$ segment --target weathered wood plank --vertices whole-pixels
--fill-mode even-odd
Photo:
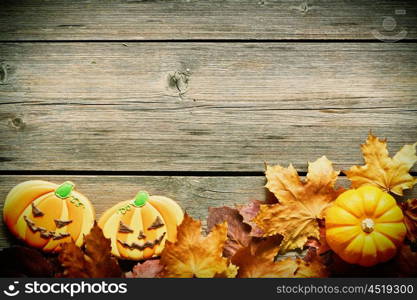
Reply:
[[[18,44],[0,44],[0,56],[3,60],[3,82],[0,86],[0,170],[9,170],[220,171],[263,171],[263,162],[287,164],[292,163],[301,170],[306,170],[306,163],[326,154],[338,168],[346,168],[362,162],[359,146],[365,139],[369,130],[382,137],[388,137],[392,151],[397,151],[403,144],[417,142],[417,44],[411,44],[274,44],[191,44],[187,43],[161,44],[56,44]]]
[[[270,195],[264,187],[265,181],[263,176],[253,177],[187,177],[175,176],[171,177],[157,176],[153,177],[143,176],[22,176],[0,176],[0,211],[2,211],[5,198],[10,189],[15,185],[26,180],[40,179],[60,183],[66,180],[71,180],[76,184],[76,188],[91,200],[96,210],[96,217],[99,218],[104,211],[120,201],[132,198],[140,190],[146,190],[152,194],[164,195],[176,200],[182,208],[195,218],[199,218],[205,223],[209,207],[233,206],[247,203],[251,200],[266,200]],[[3,223],[0,223],[0,248],[8,246],[13,241]],[[340,177],[337,184],[348,188],[350,182],[344,177]],[[417,187],[407,192],[405,197],[417,197]]]
[[[242,45],[206,44],[144,45],[130,44],[126,47],[120,44],[100,45],[9,44],[0,46],[0,55],[10,67],[4,83],[0,88],[2,126],[2,169],[179,170],[262,170],[262,161],[294,162],[299,168],[305,168],[305,162],[325,153],[342,167],[360,161],[357,144],[363,140],[369,129],[390,138],[394,149],[404,143],[416,140],[416,45],[334,45],[334,51],[329,51],[327,45]],[[169,79],[171,75],[179,79],[176,83]]]
[[[360,39],[395,38],[415,39],[417,35],[417,6],[415,1],[336,0],[332,1],[320,0],[311,1],[275,0],[263,1],[241,0],[216,1],[196,0],[144,1],[117,0],[107,1],[98,0],[66,1],[24,0],[26,1],[1,1],[0,6],[0,40],[108,40],[203,39]]]

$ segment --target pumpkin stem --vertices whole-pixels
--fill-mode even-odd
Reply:
[[[361,224],[362,230],[367,233],[371,233],[374,229],[375,224],[373,220],[369,218],[367,218],[363,220]]]
[[[141,206],[145,205],[149,198],[149,194],[148,193],[144,191],[139,191],[141,192],[138,192],[133,202],[133,205],[137,207],[141,207]]]
[[[75,186],[75,184],[69,181],[66,181],[58,187],[55,191],[55,195],[59,198],[64,199],[69,197],[72,191]]]

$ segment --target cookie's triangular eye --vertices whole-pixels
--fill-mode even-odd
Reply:
[[[121,233],[131,233],[134,231],[131,229],[121,221],[120,221],[119,225],[119,229],[118,232]]]
[[[161,227],[165,225],[164,224],[159,216],[157,216],[153,223],[148,227],[148,230],[156,229]]]
[[[60,220],[54,219],[55,225],[56,223],[57,228],[61,228],[73,222],[71,221],[73,220]]]
[[[32,207],[32,213],[34,217],[40,217],[44,215],[44,213],[37,208],[34,203],[33,201],[31,205]]]

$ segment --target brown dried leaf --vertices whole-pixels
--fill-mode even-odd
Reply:
[[[161,263],[166,267],[160,277],[192,278],[193,277],[205,278],[220,277],[235,277],[236,273],[236,267],[232,265],[228,259],[222,256],[223,248],[227,238],[227,223],[215,225],[207,237],[201,236],[201,221],[196,221],[186,214],[183,221],[178,228],[177,241],[174,243],[167,241],[164,249],[161,255]]]
[[[266,186],[278,199],[280,203],[269,205],[261,205],[259,212],[252,221],[261,228],[265,236],[281,234],[284,238],[281,248],[281,252],[295,249],[302,248],[310,237],[320,239],[319,221],[322,217],[322,211],[344,190],[341,188],[335,190],[334,185],[339,173],[333,170],[331,162],[324,156],[314,162],[309,164],[307,177],[307,181],[301,181],[295,168],[291,165],[286,169],[278,165],[273,167],[267,166],[266,174],[267,180]]]
[[[415,246],[417,243],[417,199],[408,199],[408,200],[401,203],[400,204],[401,207],[403,211],[404,217],[404,222],[406,226],[407,230],[407,234],[406,236],[409,241]]]
[[[139,263],[134,266],[131,272],[129,272],[125,273],[125,277],[128,278],[155,278],[159,277],[159,274],[163,271],[164,267],[161,263],[159,259],[155,259],[153,260],[148,260],[142,263]]]
[[[75,245],[72,241],[71,243],[66,243],[62,245],[62,250],[59,255],[59,260],[64,270],[62,277],[77,278],[90,278],[89,264],[85,258],[84,253],[79,247]]]
[[[239,213],[237,209],[226,207],[222,207],[214,208],[210,207],[207,222],[207,226],[210,231],[215,225],[222,223],[227,222],[227,236],[228,238],[224,246],[223,255],[225,257],[229,257],[233,256],[235,252],[239,249],[248,245],[251,239],[249,235],[251,228],[248,224],[243,223],[243,218]]]
[[[122,276],[122,272],[116,259],[111,254],[111,245],[110,239],[105,238],[100,228],[95,224],[88,235],[85,236],[84,245],[85,251],[78,247],[73,242],[64,244],[62,246],[62,250],[59,255],[59,260],[64,270],[62,277],[79,278],[101,278],[120,277]]]
[[[328,244],[327,244],[325,228],[324,223],[323,225],[319,225],[320,234],[320,238],[318,239],[310,237],[305,245],[307,247],[311,248],[315,248],[316,252],[318,255],[322,255],[327,252],[331,250]]]
[[[257,243],[252,243],[247,247],[239,249],[232,258],[232,263],[238,266],[238,278],[279,278],[284,277],[288,278],[297,277],[326,277],[327,273],[325,270],[325,266],[316,261],[307,262],[299,258],[286,258],[277,262],[273,260],[279,249],[279,243],[280,237],[274,236],[276,237],[269,237],[262,241]]]
[[[409,246],[404,244],[403,244],[400,249],[395,261],[397,264],[398,269],[400,277],[416,277],[417,275],[417,252],[413,252]]]
[[[386,140],[381,140],[369,133],[366,143],[361,145],[362,150],[365,162],[365,166],[352,166],[349,171],[344,171],[352,183],[352,187],[356,188],[366,184],[374,185],[386,191],[402,196],[403,190],[412,188],[417,182],[417,178],[413,177],[408,173],[417,160],[416,151],[416,143],[412,145],[406,145],[392,158],[389,157]]]
[[[239,213],[243,218],[243,222],[251,227],[250,236],[257,237],[262,237],[264,233],[263,232],[256,224],[252,222],[253,218],[259,213],[260,205],[261,207],[262,202],[257,200],[252,200],[249,204],[242,206],[237,206]]]
[[[5,248],[0,250],[0,277],[4,278],[5,277],[53,277],[54,267],[50,262],[42,253],[35,249],[30,248],[21,246],[13,246],[15,247]]]
[[[298,269],[296,271],[294,275],[294,277],[301,278],[319,278],[328,277],[329,275],[326,266],[323,265],[318,259],[314,259],[310,261],[306,261],[301,259],[295,259],[295,261],[298,265]]]

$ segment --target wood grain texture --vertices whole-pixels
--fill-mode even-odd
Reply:
[[[378,136],[389,138],[390,151],[398,151],[403,144],[417,142],[417,44],[320,44],[206,44],[202,43],[138,44],[31,43],[19,44],[0,44],[3,74],[0,89],[0,170],[84,170],[135,171],[263,171],[263,162],[285,164],[293,163],[300,171],[306,171],[306,163],[324,155],[335,162],[336,168],[346,168],[362,162],[359,144],[365,141],[369,129]]]
[[[26,180],[40,179],[58,183],[70,180],[76,184],[76,189],[88,197],[95,207],[97,220],[104,211],[117,203],[134,197],[138,191],[145,190],[154,195],[164,195],[176,200],[185,211],[195,218],[199,218],[205,223],[209,207],[213,207],[242,205],[247,203],[251,200],[263,200],[271,199],[271,194],[264,188],[265,180],[263,176],[245,177],[211,177],[155,176],[151,177],[146,176],[24,176],[0,176],[0,211],[2,211],[5,198],[10,189],[15,185]],[[7,229],[1,221],[0,226],[0,248],[5,247],[14,242]],[[404,198],[417,197],[417,187],[410,191],[406,191]],[[340,177],[336,185],[349,187],[349,181],[344,177]]]
[[[198,39],[360,39],[395,38],[415,39],[417,35],[417,6],[415,1],[336,0],[332,1],[320,0],[270,0],[266,1],[238,0],[216,1],[196,0],[148,1],[114,0],[110,1],[94,0],[73,1],[57,0],[52,1],[38,0],[26,0],[22,1],[0,1],[0,40],[147,40]]]

